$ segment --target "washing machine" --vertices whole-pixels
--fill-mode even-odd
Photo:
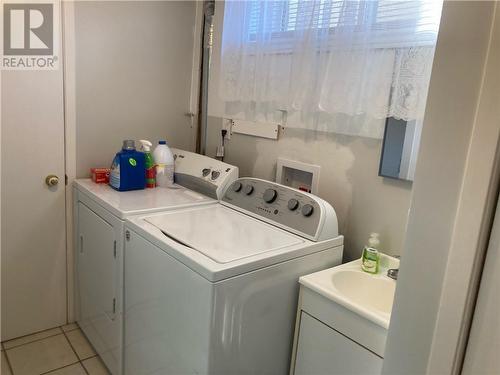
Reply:
[[[119,192],[104,184],[96,184],[89,179],[76,180],[74,187],[75,243],[75,312],[77,321],[81,328],[113,375],[123,374],[123,318],[123,267],[124,221],[128,216],[189,207],[207,206],[217,204],[227,186],[231,184],[238,176],[238,168],[228,164],[194,153],[172,149],[175,159],[175,180],[177,185],[173,188],[157,188],[135,191]]]
[[[339,234],[336,214],[331,205],[318,197],[283,185],[255,178],[241,178],[232,183],[218,204],[180,209],[167,212],[129,217],[125,224],[124,339],[124,370],[126,375],[212,374],[217,375],[260,374],[281,375],[288,374],[292,345],[300,276],[340,264],[343,251],[343,237]]]

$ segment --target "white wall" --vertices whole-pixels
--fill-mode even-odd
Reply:
[[[273,180],[275,176],[276,160],[280,156],[322,166],[319,188],[319,196],[330,202],[335,209],[339,218],[339,230],[345,237],[345,261],[359,257],[371,231],[379,232],[381,236],[381,250],[389,254],[401,254],[404,240],[412,186],[411,182],[395,180],[379,177],[378,172],[382,144],[381,140],[305,130],[286,128],[277,141],[235,134],[227,144],[225,161],[235,164],[239,167],[241,176],[252,176]],[[209,90],[209,114],[207,154],[211,156],[215,156],[215,149],[219,142],[222,123],[223,104],[218,95],[218,71],[220,52],[220,43],[223,15],[223,1],[216,4],[214,47]]]
[[[98,1],[94,2],[80,1],[75,4],[75,104],[77,177],[88,176],[90,167],[110,165],[113,155],[120,150],[122,139],[149,139],[156,141],[161,138],[166,138],[171,146],[194,150],[195,125],[186,114],[190,111],[191,89],[194,51],[199,47],[195,43],[195,20],[197,3],[192,1]]]

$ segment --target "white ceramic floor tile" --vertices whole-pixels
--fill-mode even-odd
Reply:
[[[68,332],[79,328],[77,324],[75,323],[72,323],[65,325],[61,327],[64,332]]]
[[[67,336],[73,348],[77,354],[80,360],[83,360],[95,356],[96,354],[92,347],[82,332],[78,329],[79,330],[74,330],[66,333],[66,337]]]
[[[0,356],[1,368],[0,374],[3,375],[12,375],[8,364],[6,359],[4,351],[2,351]]]
[[[85,370],[80,363],[76,363],[76,364],[65,367],[51,372],[47,373],[47,375],[85,375],[87,374]]]
[[[61,334],[10,349],[5,351],[15,375],[36,375],[51,371],[77,362],[78,358],[74,353],[66,338],[62,333]]]
[[[87,371],[89,375],[108,375],[110,374],[98,356],[82,361],[82,363]]]
[[[62,333],[61,328],[54,328],[47,330],[43,331],[29,335],[10,340],[3,343],[4,349],[6,350],[14,347],[32,342],[38,340],[42,339]]]

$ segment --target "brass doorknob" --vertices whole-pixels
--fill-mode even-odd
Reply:
[[[45,180],[47,186],[51,187],[56,186],[59,182],[59,180],[58,176],[54,175],[48,175]]]

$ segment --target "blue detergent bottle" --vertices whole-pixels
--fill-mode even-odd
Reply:
[[[111,167],[109,183],[111,187],[119,191],[137,190],[144,189],[146,185],[145,164],[145,158],[144,153],[136,151],[134,140],[125,140],[123,143],[122,150],[116,154]]]

